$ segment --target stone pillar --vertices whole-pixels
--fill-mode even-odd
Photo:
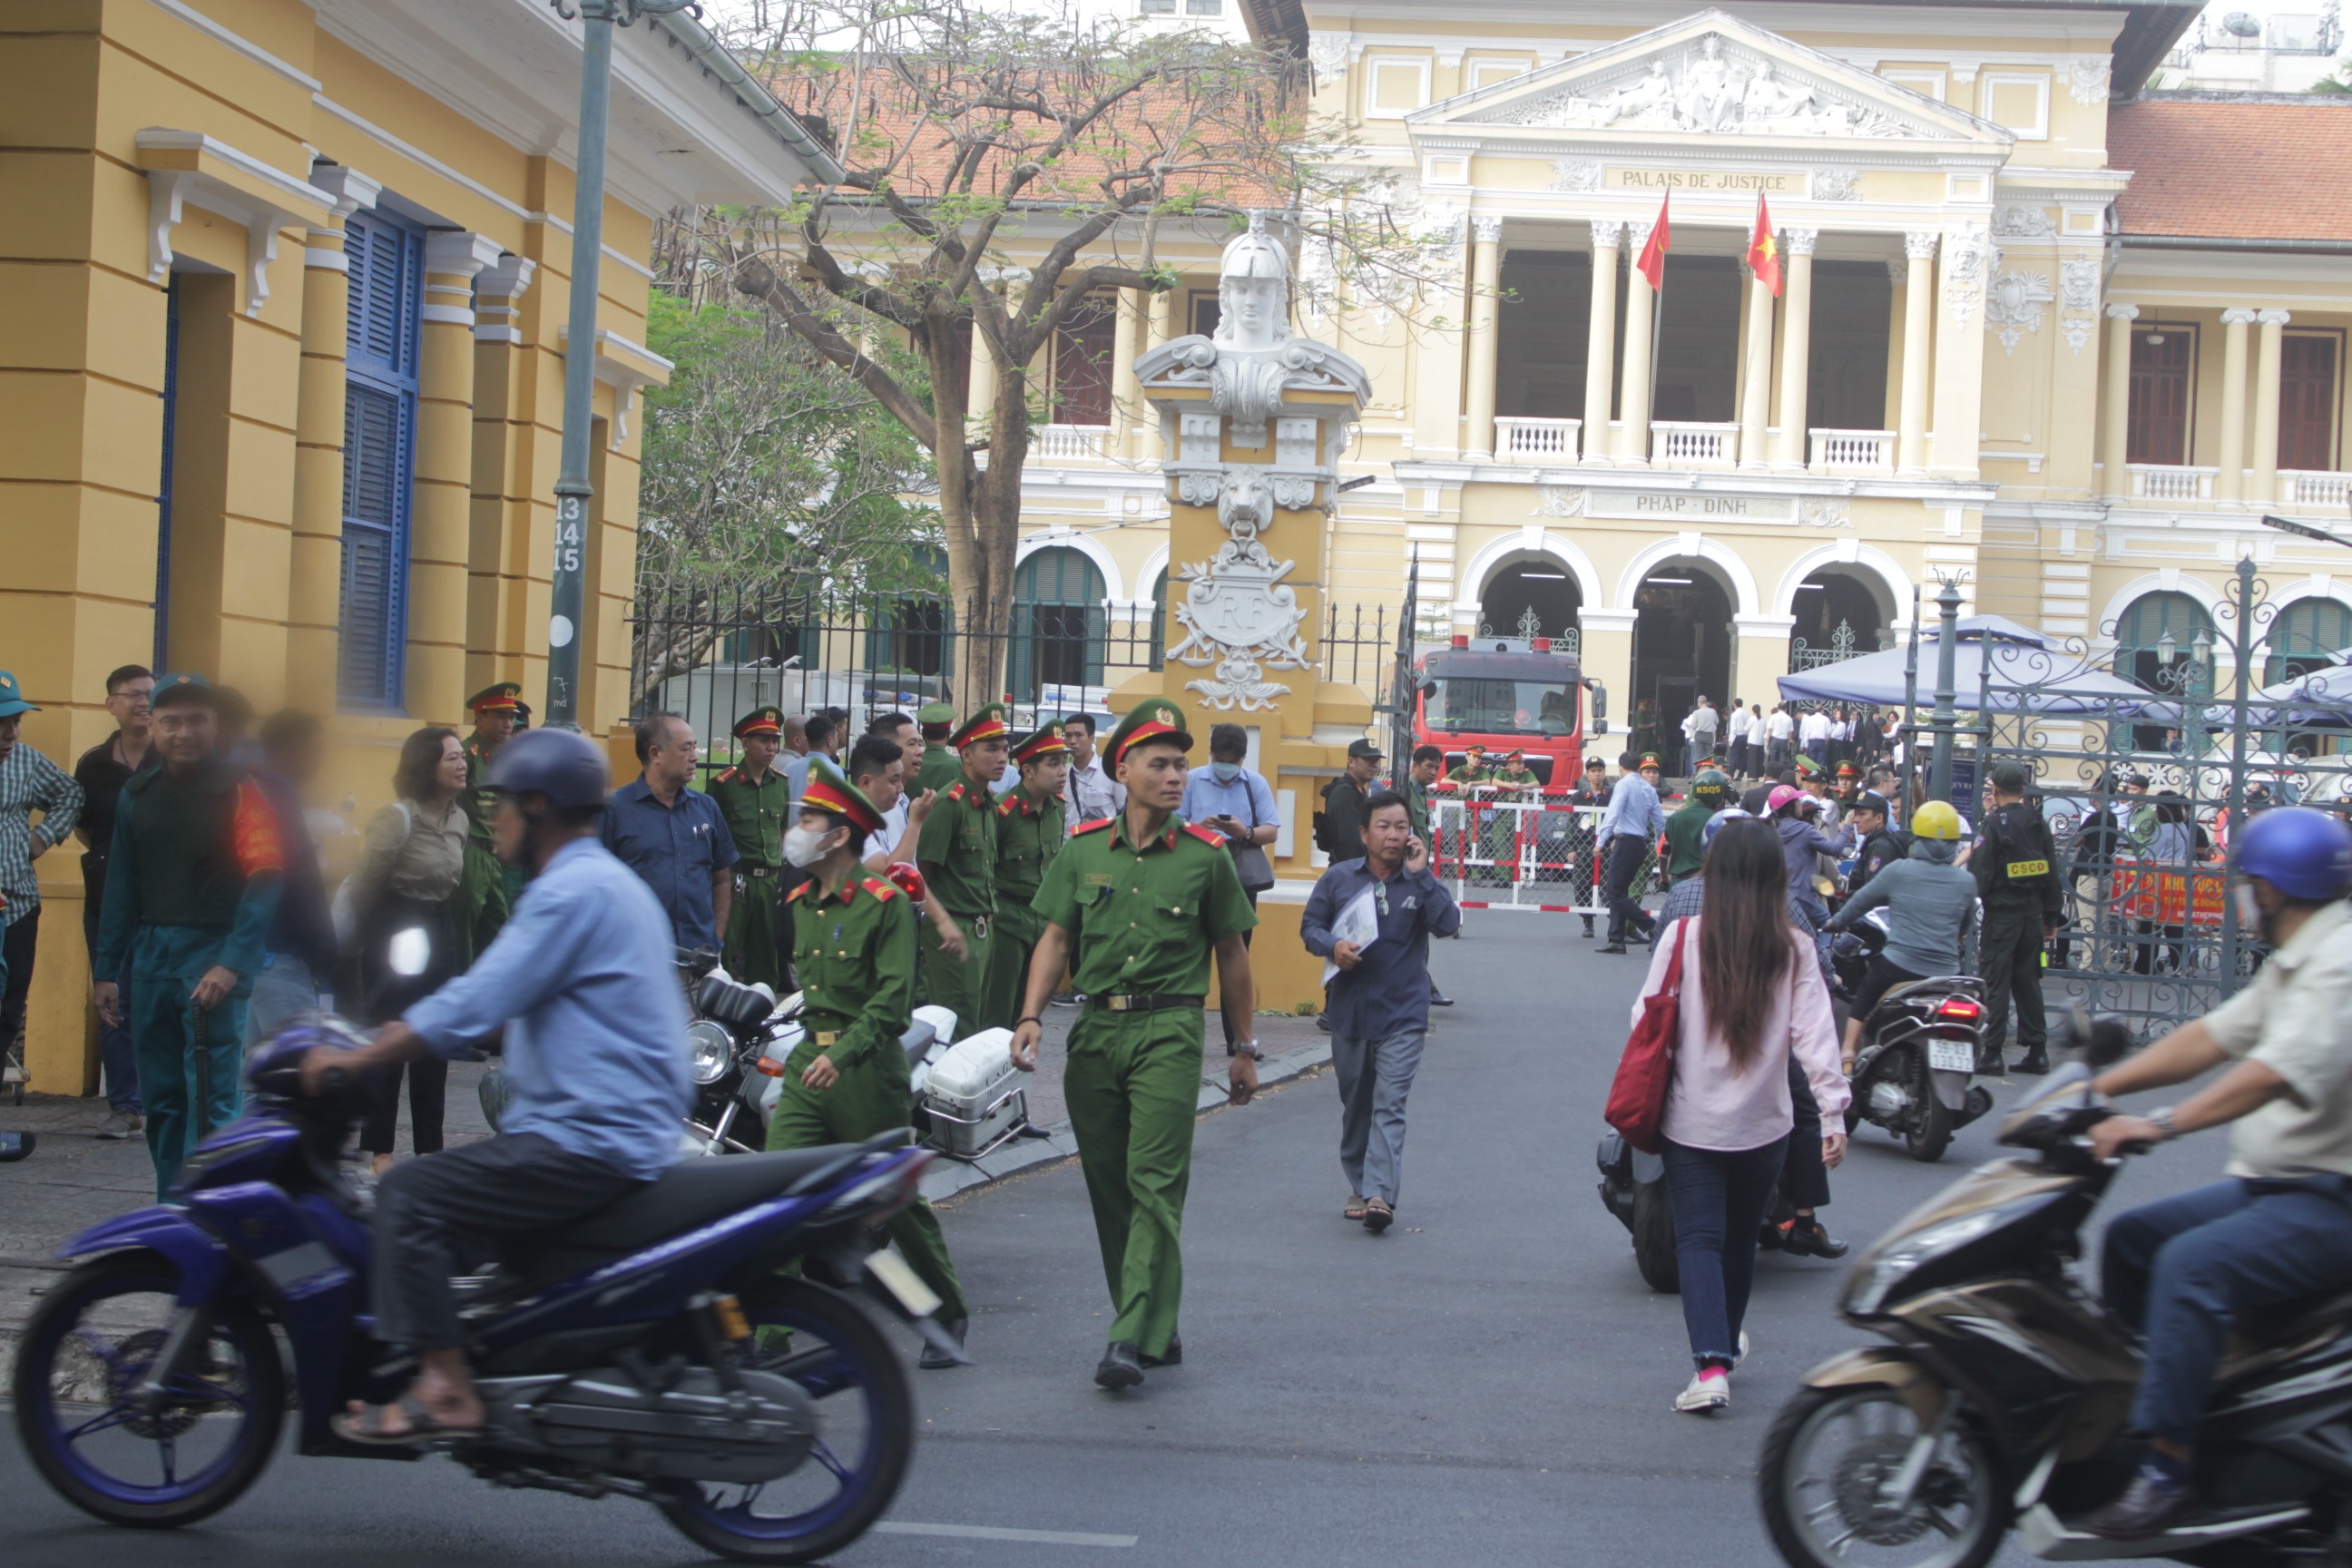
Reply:
[[[1461,456],[1464,439],[1464,384],[1467,334],[1457,332],[1411,333],[1412,401],[1407,410],[1413,426],[1412,449],[1415,459],[1450,461]],[[1467,278],[1449,271],[1433,282],[1423,296],[1424,304],[1438,314],[1469,319],[1464,291]],[[1463,221],[1457,217],[1432,234],[1433,243],[1449,233],[1460,258]]]
[[[2257,353],[2251,459],[2252,478],[2246,498],[2257,510],[2265,510],[2278,502],[2278,454],[2284,330],[2291,316],[2284,310],[2265,309],[2256,313],[2260,331]]]
[[[475,358],[473,279],[502,255],[497,240],[460,229],[429,233],[425,250],[425,283],[418,361],[419,385],[409,535],[404,709],[420,721],[456,724],[463,715],[470,542]]]
[[[1579,609],[1580,675],[1598,681],[1609,696],[1608,739],[1588,748],[1612,758],[1628,748],[1631,737],[1633,689],[1632,679],[1633,637],[1637,613],[1633,608],[1601,608],[1588,605]],[[1587,734],[1599,738],[1588,722]]]
[[[1464,458],[1486,461],[1494,456],[1498,357],[1498,307],[1501,216],[1475,214],[1471,219],[1474,239],[1472,254],[1472,286],[1469,300]]]
[[[2214,495],[2218,500],[2239,501],[2244,493],[2248,332],[2258,313],[2251,308],[2227,309],[2221,313],[2225,331],[2221,421]]]
[[[1742,468],[1762,468],[1770,460],[1766,446],[1769,415],[1775,302],[1769,285],[1751,271],[1746,312],[1744,368],[1741,386],[1738,466]]]
[[[1897,473],[1916,477],[1927,472],[1927,428],[1931,364],[1931,328],[1936,294],[1933,265],[1939,237],[1932,232],[1912,232],[1906,235],[1906,258],[1909,264],[1906,291],[1901,391],[1897,428]]]
[[[1645,278],[1636,272],[1628,282],[1625,338],[1622,349],[1621,462],[1630,466],[1645,467],[1649,462],[1652,345],[1655,293]],[[1648,220],[1629,224],[1630,250],[1637,257],[1646,245],[1654,224]]]
[[[1801,469],[1809,465],[1810,331],[1813,264],[1818,230],[1794,228],[1784,231],[1785,287],[1779,408],[1781,445],[1775,462],[1783,468]]]
[[[535,277],[538,263],[528,258],[506,254],[475,279],[475,361],[473,468],[464,687],[468,694],[499,679],[520,679],[527,673],[521,650],[532,638],[521,623],[519,563],[524,558],[533,501],[543,493],[533,471],[531,370],[535,355],[527,348],[522,302]]]
[[[1583,458],[1588,462],[1606,462],[1610,457],[1609,432],[1615,366],[1616,290],[1624,227],[1623,222],[1594,220],[1591,226],[1592,243],[1592,281],[1589,314],[1588,353],[1581,432]]]
[[[992,417],[997,384],[997,359],[990,341],[975,321],[971,345],[967,417],[968,424],[977,432],[985,432]]]
[[[1736,641],[1732,667],[1733,691],[1725,696],[1744,702],[1762,702],[1768,713],[1779,700],[1777,679],[1788,671],[1794,616],[1734,614],[1733,622]],[[1718,709],[1723,706],[1724,698],[1717,697]]]
[[[2100,421],[2101,493],[2111,497],[2128,496],[2130,488],[2127,468],[2129,398],[2133,328],[2140,311],[2136,304],[2111,303],[2105,308],[2107,322],[2105,374]]]
[[[337,701],[338,607],[340,604],[349,285],[344,223],[354,211],[373,205],[381,188],[377,182],[346,166],[314,167],[310,182],[334,197],[329,226],[310,230],[306,238],[290,555],[286,689],[289,703],[320,714],[333,711]]]
[[[1173,334],[1172,326],[1174,309],[1182,289],[1179,288],[1151,293],[1148,300],[1145,350],[1156,347],[1169,341]]]
[[[1139,384],[1133,366],[1144,345],[1139,341],[1144,329],[1140,291],[1129,289],[1118,290],[1115,324],[1111,455],[1123,459],[1130,455],[1132,433],[1142,416]]]

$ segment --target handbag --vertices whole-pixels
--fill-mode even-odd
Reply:
[[[1674,1071],[1674,1058],[1679,1033],[1679,996],[1689,921],[1677,921],[1668,968],[1661,989],[1644,999],[1643,1014],[1628,1037],[1609,1095],[1604,1120],[1637,1150],[1647,1154],[1658,1152],[1663,1140],[1663,1117]]]
[[[1242,887],[1245,891],[1258,892],[1272,887],[1276,879],[1269,858],[1264,847],[1252,842],[1231,840],[1228,844]],[[1254,796],[1244,786],[1244,794],[1250,804],[1251,828],[1256,827]]]
[[[355,872],[339,883],[331,901],[331,921],[339,951],[347,952],[356,950],[363,916],[355,885]],[[403,826],[402,844],[393,852],[394,862],[415,833],[415,816],[406,802],[395,800],[393,804],[401,816]]]

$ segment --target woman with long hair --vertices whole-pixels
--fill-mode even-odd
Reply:
[[[371,1022],[396,1018],[412,1004],[464,971],[468,960],[453,905],[465,872],[469,820],[460,802],[468,783],[468,764],[461,742],[453,730],[436,726],[415,731],[404,742],[394,777],[395,800],[380,809],[369,824],[360,863],[352,874],[349,893],[356,916],[360,1007]],[[360,1142],[379,1173],[392,1165],[403,1071],[408,1081],[414,1152],[427,1154],[442,1149],[446,1061],[430,1055],[384,1070]],[[420,974],[394,973],[389,954],[396,934],[420,929],[430,942],[426,964]]]
[[[1766,822],[1738,820],[1722,826],[1707,851],[1700,915],[1678,921],[1656,949],[1643,998],[1661,990],[1674,952],[1683,949],[1678,1037],[1663,1121],[1665,1177],[1675,1226],[1682,1304],[1696,1373],[1674,1404],[1677,1411],[1707,1414],[1728,1406],[1728,1373],[1748,1349],[1742,1324],[1751,1288],[1759,1228],[1787,1156],[1794,1118],[1788,1068],[1792,1058],[1803,1068],[1825,1128],[1842,1128],[1851,1091],[1840,1068],[1832,1005],[1808,937],[1796,931],[1789,913],[1787,874],[1779,837]],[[1821,1153],[1827,1168],[1842,1162],[1846,1142],[1843,1132],[1823,1132]]]

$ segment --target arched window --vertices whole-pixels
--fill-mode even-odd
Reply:
[[[880,598],[876,605],[868,641],[868,665],[876,672],[896,670],[944,680],[953,676],[954,613],[951,599],[946,591],[949,565],[945,551],[937,545],[924,545],[915,551],[919,562],[935,575],[940,586],[937,592],[902,594]]]
[[[1050,547],[1034,552],[1016,568],[1007,682],[1014,702],[1035,703],[1046,685],[1093,686],[1102,683],[1108,610],[1104,580],[1098,569],[1084,552],[1068,547]]]
[[[2200,634],[2206,638],[2209,656],[2213,631],[2210,616],[2195,597],[2178,592],[2157,592],[2133,601],[2117,622],[2115,672],[2152,690],[2179,690],[2188,677],[2188,666]]]
[[[2265,685],[2298,679],[2333,664],[2332,656],[2352,647],[2352,608],[2332,599],[2310,598],[2293,603],[2279,614],[2267,634],[2267,657],[2263,680]]]
[[[1576,647],[1580,640],[1581,597],[1578,583],[1564,564],[1547,556],[1506,564],[1488,581],[1481,595],[1478,636],[1521,639],[1541,637]]]

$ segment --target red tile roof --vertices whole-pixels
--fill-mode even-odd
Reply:
[[[2120,227],[2127,237],[2352,241],[2352,98],[2263,96],[2237,98],[2197,92],[2178,96],[2152,94],[2112,106],[2108,133],[2108,163],[2133,175],[2116,205]]]

